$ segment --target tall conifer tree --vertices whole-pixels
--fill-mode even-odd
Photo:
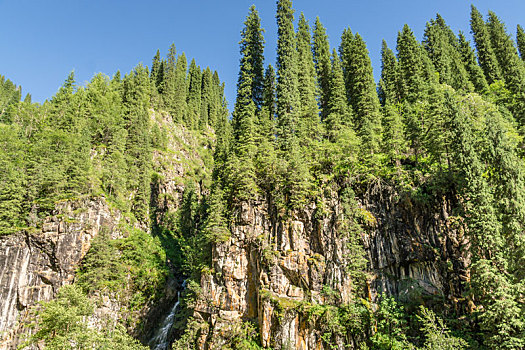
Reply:
[[[212,103],[213,95],[212,79],[212,75],[211,71],[208,66],[203,72],[202,76],[201,97],[201,103],[200,114],[199,125],[201,129],[205,129],[210,123],[210,107]]]
[[[334,48],[332,55],[332,65],[330,79],[330,90],[327,110],[328,108],[328,113],[323,121],[326,126],[329,140],[335,142],[344,128],[353,128],[353,114],[347,102],[346,92],[341,61]]]
[[[425,37],[423,44],[436,70],[439,74],[439,82],[448,84],[457,90],[471,91],[473,87],[471,84],[466,70],[457,48],[457,41],[452,31],[446,24],[443,18],[438,14],[436,18],[427,23],[425,31]]]
[[[471,31],[474,37],[475,44],[478,54],[479,63],[485,74],[488,83],[491,84],[502,78],[499,65],[495,56],[490,37],[486,24],[480,12],[472,4],[471,9]]]
[[[255,181],[255,169],[253,161],[256,151],[256,120],[257,104],[262,105],[263,80],[261,76],[260,67],[254,68],[254,64],[262,63],[262,59],[254,59],[254,53],[257,53],[263,40],[261,33],[260,22],[256,8],[252,6],[245,22],[245,26],[241,32],[240,51],[241,55],[239,76],[237,86],[237,97],[232,121],[233,127],[233,154],[229,161],[230,171],[234,176],[235,198],[244,199],[254,198],[256,188]]]
[[[424,65],[421,48],[409,26],[405,24],[402,30],[398,35],[397,42],[398,59],[400,78],[400,98],[409,98],[409,101],[415,101],[421,96],[425,89],[424,70]]]
[[[343,62],[346,66],[344,70],[346,74],[346,82],[348,94],[351,97],[350,102],[353,108],[355,119],[356,128],[363,142],[364,147],[368,152],[375,153],[379,150],[381,139],[381,120],[380,105],[373,76],[371,61],[364,41],[360,35],[356,34],[353,39],[351,44],[347,44],[349,47],[348,57]]]
[[[315,67],[313,59],[311,38],[310,33],[310,28],[305,18],[302,12],[299,19],[297,34],[298,76],[298,88],[300,103],[298,119],[298,134],[301,144],[309,146],[310,140],[317,138],[319,135],[319,114],[318,105],[316,99],[316,76]]]
[[[244,28],[241,33],[241,46],[243,46],[245,51],[245,58],[249,63],[251,72],[249,73],[253,76],[252,81],[252,97],[258,111],[261,108],[263,100],[263,94],[264,64],[264,39],[263,35],[264,31],[261,27],[261,21],[257,10],[254,5],[251,5],[249,14],[246,19]]]
[[[269,119],[273,120],[276,115],[276,103],[275,99],[276,81],[276,75],[273,66],[269,64],[265,72],[264,82],[263,87],[263,107],[266,107],[268,111],[268,115]]]
[[[478,65],[475,52],[472,48],[462,32],[459,33],[458,49],[460,53],[466,69],[469,75],[470,80],[472,83],[476,92],[481,93],[488,91],[488,84],[484,74],[482,68]]]
[[[318,82],[319,96],[319,104],[321,111],[321,119],[325,118],[329,112],[328,104],[330,89],[331,66],[330,53],[330,47],[325,29],[317,16],[313,33],[313,52]]]
[[[400,101],[399,92],[399,74],[397,60],[392,50],[387,45],[386,41],[382,40],[381,59],[381,75],[378,92],[381,104],[384,105],[388,103],[396,103]]]
[[[175,91],[173,103],[173,108],[176,122],[182,122],[184,117],[187,110],[187,62],[186,57],[184,51],[177,59],[175,70]]]
[[[297,59],[296,40],[293,22],[294,18],[291,0],[279,0],[277,3],[277,20],[278,30],[277,53],[277,84],[276,88],[277,110],[277,131],[279,139],[280,148],[284,151],[288,151],[292,149],[297,141],[296,139],[297,123],[299,108],[299,97],[297,75]]]
[[[517,95],[520,95],[525,92],[525,70],[522,62],[519,57],[518,53],[511,37],[506,31],[505,26],[493,11],[489,11],[487,27],[489,33],[494,54],[498,62],[503,79],[510,90]]]
[[[167,57],[166,63],[164,69],[164,79],[162,88],[164,97],[164,103],[166,107],[172,116],[177,114],[175,103],[176,99],[177,90],[176,73],[176,63],[177,59],[176,54],[176,49],[174,44],[171,44],[168,52]]]
[[[201,95],[202,82],[201,73],[201,69],[196,64],[194,59],[192,59],[189,69],[188,86],[187,105],[186,118],[185,122],[188,127],[193,128],[197,127],[200,113]]]
[[[518,24],[517,27],[517,32],[516,36],[517,46],[522,60],[525,60],[525,32],[522,26]]]

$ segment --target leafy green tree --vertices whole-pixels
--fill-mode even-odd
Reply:
[[[350,28],[345,28],[341,36],[341,44],[339,48],[339,53],[341,60],[346,89],[347,99],[351,104],[353,99],[351,88],[351,75],[350,66],[352,62],[355,51],[353,47],[355,37]]]
[[[227,224],[226,215],[226,202],[224,193],[221,187],[221,182],[218,178],[212,185],[211,193],[207,199],[207,214],[203,226],[203,232],[211,242],[222,242],[230,238],[230,232]]]
[[[175,44],[171,43],[167,56],[167,60],[163,61],[164,62],[163,69],[163,81],[160,85],[161,87],[160,91],[162,94],[164,104],[167,110],[173,115],[177,115],[176,106],[175,107],[177,96],[177,90],[176,71],[177,57]]]
[[[244,200],[253,198],[257,192],[255,180],[255,169],[253,161],[257,149],[255,142],[257,135],[256,120],[256,113],[257,109],[256,102],[260,97],[253,94],[262,92],[262,79],[258,78],[260,87],[254,88],[254,81],[259,73],[255,71],[252,65],[253,59],[253,53],[260,44],[258,40],[255,42],[252,41],[254,34],[250,32],[254,29],[257,33],[261,33],[257,10],[252,6],[245,22],[245,27],[241,33],[241,40],[240,44],[241,56],[241,62],[237,87],[237,97],[232,119],[233,133],[233,155],[228,159],[229,179],[233,188],[233,197],[237,200]]]
[[[57,350],[72,349],[107,349],[140,350],[146,348],[130,336],[120,327],[108,327],[103,331],[99,331],[89,326],[87,317],[91,316],[94,310],[94,304],[82,293],[81,289],[74,285],[66,285],[60,289],[55,299],[42,303],[42,309],[33,313],[33,319],[36,323],[36,331],[22,347],[23,348],[40,343],[44,344],[46,349]]]
[[[0,180],[0,235],[15,232],[20,228],[26,226],[24,218],[25,210],[25,197],[26,175],[24,157],[24,153],[28,151],[26,141],[21,135],[21,129],[16,125],[7,125],[0,122],[0,166],[3,170],[3,175]]]
[[[0,122],[11,122],[11,116],[9,115],[10,107],[17,104],[21,98],[21,87],[16,85],[8,79],[6,80],[4,76],[0,75]]]
[[[393,350],[410,349],[415,349],[415,347],[409,342],[406,334],[408,329],[403,307],[396,302],[393,297],[388,298],[384,297],[380,300],[378,309],[373,315],[373,321],[376,326],[376,332],[373,333],[370,339],[374,349],[389,349]]]
[[[263,107],[267,108],[269,119],[273,120],[276,115],[276,103],[275,98],[276,82],[276,78],[275,71],[272,65],[269,64],[265,72],[263,87]]]
[[[523,319],[523,303],[520,299],[519,293],[524,290],[521,284],[515,284],[502,269],[505,265],[505,260],[503,256],[499,254],[488,258],[481,259],[472,264],[472,277],[473,290],[482,307],[478,316],[479,325],[483,333],[484,344],[489,348],[508,349],[522,349],[525,345],[524,333],[525,323]]]
[[[265,75],[263,90],[263,107],[257,114],[258,116],[256,125],[257,131],[256,135],[257,152],[254,160],[258,184],[261,189],[269,191],[275,186],[275,169],[277,161],[275,136],[275,119],[276,113],[275,90],[276,79],[274,70],[272,66],[268,64]]]
[[[487,257],[492,256],[501,249],[503,242],[501,238],[501,226],[498,220],[493,206],[494,194],[492,189],[487,182],[479,152],[475,149],[476,141],[471,120],[468,112],[461,112],[455,99],[447,99],[448,107],[453,118],[450,122],[451,138],[451,145],[453,149],[453,165],[457,179],[460,198],[464,198],[461,210],[472,237],[472,243],[475,247],[476,255],[480,257]]]
[[[162,92],[163,85],[162,87],[162,85],[164,81],[164,66],[162,61],[160,57],[160,52],[158,49],[152,61],[152,66],[150,74],[150,78],[153,84],[155,84],[157,91]]]

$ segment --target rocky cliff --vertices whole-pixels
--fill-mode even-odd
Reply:
[[[61,286],[72,282],[79,263],[90,247],[90,243],[99,233],[103,229],[107,229],[114,235],[118,235],[118,231],[113,230],[121,219],[120,212],[110,209],[103,198],[97,198],[64,202],[57,204],[56,209],[53,216],[46,218],[41,229],[34,232],[27,231],[12,235],[0,237],[0,331],[2,341],[0,347],[6,349],[16,348],[22,325],[30,308],[38,302],[50,300]]]
[[[112,209],[104,197],[58,202],[52,216],[47,217],[38,226],[12,235],[0,236],[0,349],[15,349],[28,329],[23,329],[32,307],[43,301],[51,301],[61,286],[75,282],[76,273],[90,247],[93,240],[103,230],[109,231],[110,239],[125,238],[130,227],[149,232],[163,223],[166,214],[176,212],[180,204],[186,181],[194,182],[199,193],[206,192],[205,183],[212,159],[213,132],[209,130],[207,135],[203,136],[174,123],[170,115],[150,110],[151,122],[159,125],[166,133],[166,149],[154,149],[152,157],[154,175],[151,184],[150,210],[151,226],[132,219],[117,209]],[[93,327],[98,328],[109,318],[114,322],[125,316],[133,319],[128,325],[128,330],[146,344],[158,325],[177,299],[177,291],[181,282],[171,274],[159,294],[163,296],[154,304],[148,303],[143,309],[130,312],[122,302],[102,292],[91,296],[98,304],[89,322]],[[98,157],[102,157],[104,152],[92,153],[93,163],[98,164]],[[122,225],[127,226],[127,230],[122,230]],[[174,266],[168,264],[174,273]]]
[[[212,273],[204,275],[201,282],[202,294],[195,310],[195,317],[208,325],[200,334],[199,345],[202,349],[218,349],[234,331],[232,325],[249,320],[258,324],[261,344],[276,349],[323,349],[326,342],[325,322],[312,311],[316,305],[332,304],[339,307],[353,302],[351,292],[354,287],[348,266],[353,263],[348,236],[342,233],[337,223],[342,211],[341,199],[336,194],[326,203],[328,208],[321,216],[319,208],[312,206],[285,219],[279,216],[269,201],[242,203],[236,213],[229,240],[214,244]],[[381,292],[407,301],[424,299],[430,302],[437,299],[448,305],[457,305],[461,294],[461,281],[468,278],[468,257],[463,249],[468,243],[454,224],[454,217],[450,216],[452,203],[444,196],[438,202],[425,204],[407,196],[401,196],[392,188],[375,185],[358,197],[357,209],[364,218],[360,240],[365,248],[368,264],[366,281],[361,281],[364,288],[359,294],[365,295],[370,302],[375,301]],[[330,334],[331,345],[338,349],[350,348],[359,334]]]

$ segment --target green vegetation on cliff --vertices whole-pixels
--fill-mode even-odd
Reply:
[[[345,28],[339,47],[330,47],[325,28],[318,17],[312,29],[302,13],[295,28],[291,0],[278,0],[276,17],[278,34],[276,69],[264,63],[265,42],[258,12],[252,5],[241,33],[237,95],[231,120],[227,118],[223,87],[216,72],[201,68],[171,47],[166,60],[155,54],[151,69],[140,65],[122,78],[118,72],[112,79],[98,74],[84,87],[77,87],[72,73],[52,99],[40,105],[21,99],[21,88],[0,77],[0,234],[34,230],[54,208],[55,202],[85,196],[104,196],[125,215],[122,238],[111,240],[106,233],[97,237],[79,269],[75,286],[62,288],[55,300],[44,304],[35,318],[40,328],[29,341],[44,341],[49,348],[62,348],[71,342],[92,347],[99,342],[129,341],[129,348],[139,347],[117,328],[110,334],[88,330],[84,317],[93,311],[85,296],[109,290],[127,302],[127,318],[120,323],[136,330],[139,311],[163,298],[163,288],[171,271],[188,279],[174,349],[194,349],[210,324],[191,316],[201,292],[199,285],[204,274],[223,279],[213,268],[213,249],[231,240],[233,224],[244,204],[268,203],[268,215],[281,223],[311,214],[317,224],[328,219],[345,247],[344,263],[350,277],[347,298],[325,284],[318,300],[307,293],[302,301],[284,298],[262,288],[256,295],[271,305],[279,322],[293,309],[319,332],[323,348],[398,349],[521,349],[525,347],[525,185],[524,180],[525,93],[524,32],[518,25],[516,45],[499,17],[490,11],[486,20],[474,6],[471,13],[472,45],[462,32],[456,35],[439,14],[428,22],[421,43],[407,24],[398,33],[395,52],[383,41],[381,79],[376,85],[366,43],[361,35]],[[458,294],[391,298],[388,289],[374,299],[370,292],[372,278],[365,254],[365,239],[378,221],[362,204],[382,186],[425,211],[440,202],[450,203],[445,220],[458,236],[467,260]],[[260,349],[256,316],[231,325],[220,346],[225,349]],[[174,167],[173,158],[182,162],[184,178],[178,178],[184,193],[177,200],[161,190],[166,172]],[[266,261],[285,253],[272,246],[264,251]],[[176,209],[160,204],[177,202]],[[319,264],[323,256],[308,263]]]

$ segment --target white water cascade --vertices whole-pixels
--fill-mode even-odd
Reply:
[[[180,290],[177,293],[177,300],[172,308],[155,333],[155,334],[149,343],[151,350],[168,350],[170,344],[169,343],[168,338],[169,332],[174,322],[174,319],[180,303]],[[186,284],[186,281],[184,281],[181,287],[185,288]]]

